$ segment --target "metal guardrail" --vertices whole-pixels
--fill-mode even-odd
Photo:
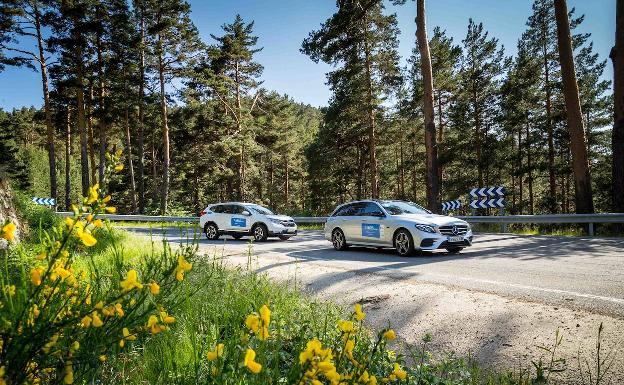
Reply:
[[[517,215],[495,216],[457,216],[456,218],[464,220],[470,223],[484,223],[504,225],[518,223],[530,224],[551,223],[588,224],[588,232],[590,236],[594,236],[594,223],[624,223],[624,213],[600,213],[598,214],[562,214],[540,215]],[[105,214],[100,216],[112,221],[147,222],[193,222],[198,221],[198,216],[159,216],[137,215]],[[292,217],[298,223],[324,223],[328,217]],[[74,214],[71,212],[59,212],[58,214],[62,216],[69,216]]]

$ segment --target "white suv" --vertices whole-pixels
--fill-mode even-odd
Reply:
[[[220,235],[229,235],[236,239],[249,235],[253,236],[255,241],[264,241],[269,237],[275,236],[282,240],[287,240],[291,237],[297,234],[297,227],[293,219],[288,216],[274,214],[271,210],[257,204],[233,202],[210,205],[200,213],[200,225],[209,240],[214,240],[218,239]]]

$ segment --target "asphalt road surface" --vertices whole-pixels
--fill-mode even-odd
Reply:
[[[486,364],[509,366],[539,357],[543,352],[537,345],[548,345],[553,341],[555,330],[560,329],[566,339],[559,352],[570,362],[576,362],[576,355],[591,357],[598,325],[602,322],[605,326],[604,349],[620,349],[618,360],[613,367],[614,383],[624,383],[624,242],[622,238],[527,236],[507,234],[476,234],[473,247],[464,249],[461,254],[449,254],[444,251],[417,254],[411,257],[399,257],[392,249],[382,250],[353,247],[346,251],[335,251],[319,231],[305,231],[288,241],[271,240],[261,243],[251,243],[246,237],[240,240],[224,237],[216,241],[209,241],[201,234],[197,234],[201,251],[209,255],[222,256],[229,264],[246,266],[252,260],[254,269],[278,280],[294,284],[313,295],[350,305],[358,301],[364,302],[370,316],[366,319],[372,327],[383,327],[390,322],[404,337],[404,341],[416,343],[425,332],[434,336],[434,348],[441,352],[455,351],[462,354],[471,354]],[[152,229],[153,236],[164,236],[172,242],[186,242],[192,234],[179,229]],[[563,376],[566,383],[573,383],[579,374],[571,367]],[[149,229],[132,228],[136,233],[149,234]]]

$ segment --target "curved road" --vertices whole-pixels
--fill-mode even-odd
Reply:
[[[522,355],[526,360],[538,357],[542,351],[535,346],[551,344],[556,329],[563,331],[565,342],[560,353],[572,363],[578,353],[590,355],[599,322],[605,323],[605,347],[624,348],[624,238],[525,236],[509,234],[476,234],[474,246],[457,255],[440,252],[421,254],[406,258],[400,257],[391,250],[355,248],[340,252],[334,250],[318,231],[303,231],[300,235],[286,242],[275,240],[252,244],[248,239],[234,240],[226,236],[217,241],[210,241],[198,233],[200,249],[210,255],[223,256],[228,263],[245,266],[253,259],[253,269],[303,288],[314,295],[347,304],[362,301],[369,310],[368,322],[374,327],[382,327],[389,322],[401,332],[406,342],[417,342],[423,333],[432,333],[439,352],[453,350],[466,354],[473,354],[484,363],[508,366]],[[194,231],[168,228],[151,230],[158,237],[161,233],[172,242],[187,242]],[[624,357],[620,354],[619,361],[614,364],[615,383],[624,383]],[[135,233],[148,234],[150,229],[132,228]],[[570,369],[570,377],[565,382],[574,383],[575,371]]]

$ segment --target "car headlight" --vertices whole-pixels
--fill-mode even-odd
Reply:
[[[269,218],[270,221],[275,224],[282,225],[282,220],[273,218]]]
[[[436,228],[430,225],[420,224],[416,224],[415,226],[418,230],[429,233],[436,233]]]

